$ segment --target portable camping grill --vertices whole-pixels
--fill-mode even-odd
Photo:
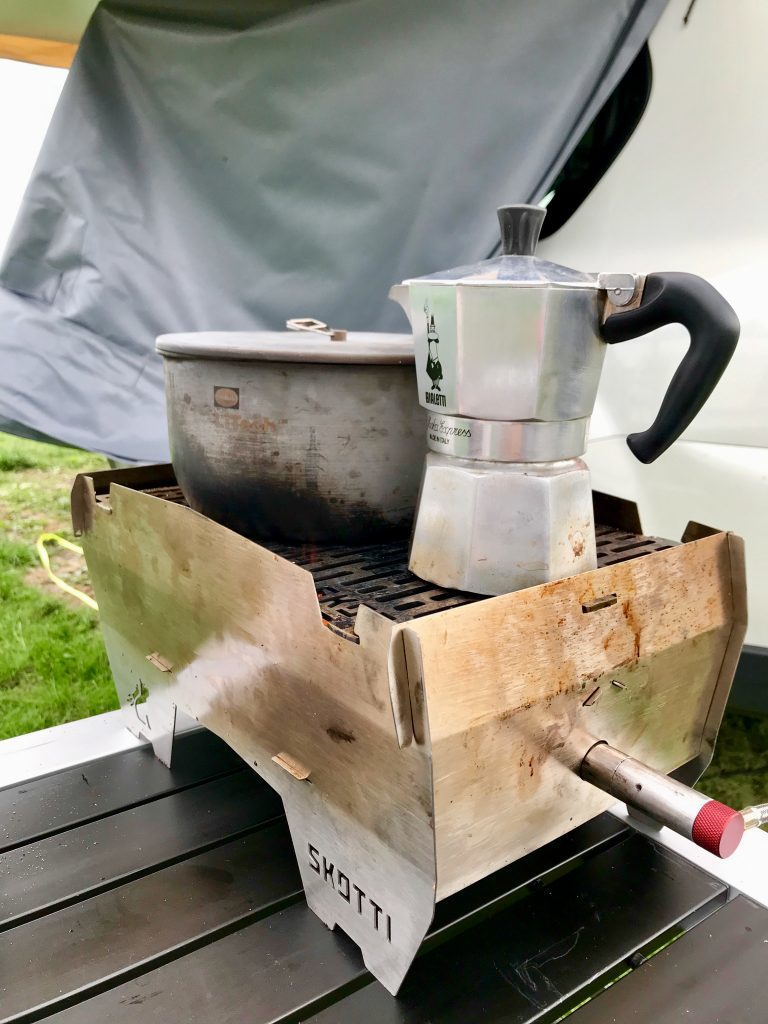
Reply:
[[[340,926],[360,946],[366,964],[390,991],[397,991],[433,919],[437,902],[549,843],[606,810],[616,795],[644,800],[673,827],[694,837],[707,799],[658,776],[659,772],[692,784],[709,761],[746,627],[742,543],[732,535],[690,526],[681,544],[644,536],[633,504],[597,494],[598,570],[492,599],[433,587],[408,572],[405,544],[347,548],[264,547],[236,534],[188,508],[168,466],[78,476],[73,493],[73,522],[82,540],[99,605],[109,658],[129,729],[151,742],[160,758],[169,764],[174,732],[185,715],[217,733],[281,795],[308,903],[329,927]],[[622,752],[655,769],[641,784]],[[716,847],[726,830],[703,839]]]

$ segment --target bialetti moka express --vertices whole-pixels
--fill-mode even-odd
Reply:
[[[645,431],[628,437],[629,446],[640,462],[653,462],[682,433],[705,402],[730,359],[739,335],[738,319],[726,300],[703,279],[687,274],[584,273],[535,257],[534,252],[546,210],[521,204],[500,208],[502,254],[495,258],[404,282],[391,290],[410,318],[415,340],[419,403],[429,412],[426,459],[408,567],[420,577],[447,587],[493,596],[596,568],[596,549],[589,472],[582,458],[607,344],[625,341],[675,321],[686,325],[691,333],[690,347],[670,385],[655,422]]]

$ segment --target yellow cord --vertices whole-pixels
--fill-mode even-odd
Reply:
[[[53,543],[83,556],[83,549],[79,546],[54,533],[43,533],[37,538],[36,548],[41,563],[45,569],[49,578],[55,585],[93,609],[98,610],[98,603],[87,594],[73,587],[55,574],[51,568],[48,552],[45,547],[46,543]]]

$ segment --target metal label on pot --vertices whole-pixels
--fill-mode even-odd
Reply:
[[[222,386],[214,386],[214,406],[222,408],[239,408],[239,389]]]

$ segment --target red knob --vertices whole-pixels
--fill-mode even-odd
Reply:
[[[721,858],[729,857],[737,848],[743,836],[745,827],[741,813],[715,800],[711,800],[702,806],[694,821],[692,829],[692,838],[695,843],[709,852]]]

